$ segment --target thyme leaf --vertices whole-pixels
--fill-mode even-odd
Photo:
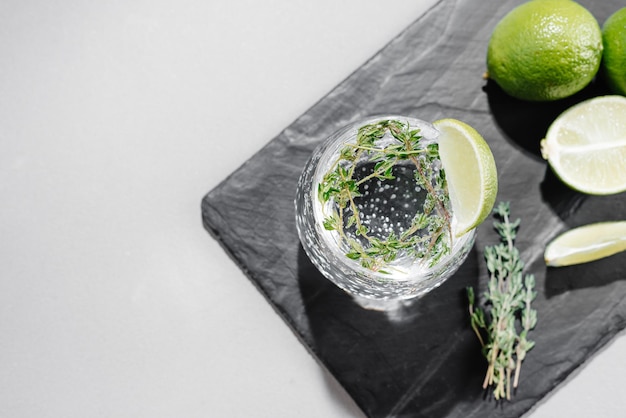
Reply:
[[[446,178],[441,166],[437,144],[422,144],[419,129],[412,129],[409,124],[398,120],[382,120],[359,128],[356,137],[356,142],[342,147],[337,157],[318,185],[318,198],[325,212],[323,227],[327,230],[334,231],[347,246],[346,256],[350,259],[359,261],[363,267],[380,272],[387,272],[382,269],[402,255],[428,260],[431,267],[445,255],[449,253],[452,240],[450,207]],[[392,230],[386,238],[372,235],[365,223],[355,201],[361,194],[360,187],[372,180],[387,181],[395,179],[394,167],[400,163],[414,167],[414,186],[426,191],[425,201],[418,206],[410,226],[406,230],[396,233]],[[372,164],[372,171],[362,178],[355,178],[355,167]],[[388,133],[392,139],[381,144],[381,140]]]

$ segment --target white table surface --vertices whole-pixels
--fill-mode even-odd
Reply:
[[[251,283],[201,225],[200,198],[423,13],[435,0],[346,1],[253,0],[119,0],[95,2],[84,0],[3,0],[0,4],[0,394],[0,416],[16,418],[45,417],[358,417],[364,416],[329,374],[315,361]],[[619,417],[626,405],[621,378],[626,367],[626,338],[619,337],[535,409],[529,417]],[[391,6],[394,14],[381,13]]]

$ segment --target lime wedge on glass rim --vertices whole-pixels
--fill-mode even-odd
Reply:
[[[491,214],[496,198],[498,186],[496,165],[492,152],[485,140],[476,130],[467,124],[455,119],[442,119],[432,123],[440,133],[438,141],[440,158],[444,169],[448,185],[453,214],[456,221],[453,225],[454,233],[457,237],[461,236],[475,228]]]
[[[626,97],[611,95],[589,99],[571,107],[556,118],[547,131],[546,138],[541,141],[541,150],[543,158],[547,160],[557,176],[570,187],[584,193],[598,195],[606,195],[626,191]]]
[[[611,221],[595,223],[575,228],[567,231],[559,235],[547,245],[544,255],[545,262],[549,266],[556,267],[580,264],[593,261],[616,254],[622,251],[626,250],[626,221]]]

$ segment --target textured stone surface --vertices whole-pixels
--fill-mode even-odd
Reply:
[[[205,226],[230,254],[307,347],[328,368],[368,416],[435,417],[519,417],[626,325],[626,255],[622,254],[590,264],[559,269],[546,269],[542,259],[544,245],[561,230],[590,222],[626,218],[626,196],[591,197],[572,192],[562,185],[540,158],[538,143],[552,120],[567,107],[590,96],[607,93],[599,81],[574,97],[550,104],[532,104],[508,98],[499,88],[482,79],[487,41],[498,19],[522,1],[485,2],[477,0],[443,0],[291,125],[205,197],[201,205]],[[314,147],[335,130],[353,120],[380,113],[404,114],[431,121],[445,116],[465,120],[483,134],[494,152],[499,172],[499,200],[510,200],[514,217],[523,218],[517,242],[528,269],[537,279],[539,324],[531,336],[537,344],[523,364],[521,382],[512,402],[497,404],[485,397],[481,387],[485,364],[468,323],[464,290],[469,284],[483,291],[486,278],[482,249],[498,240],[488,223],[480,227],[474,250],[456,275],[422,300],[389,313],[364,310],[320,275],[310,263],[299,244],[294,221],[293,199],[298,176]],[[601,22],[622,5],[616,0],[599,2],[581,1]]]

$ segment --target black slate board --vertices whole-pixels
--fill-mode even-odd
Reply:
[[[533,104],[510,99],[496,86],[483,80],[486,47],[491,31],[504,14],[523,1],[442,0],[267,145],[203,199],[202,213],[205,226],[221,243],[307,347],[326,366],[369,417],[520,417],[626,325],[626,255],[622,254],[590,264],[558,269],[546,269],[542,259],[544,245],[561,230],[590,222],[626,218],[626,195],[595,197],[579,195],[563,186],[540,158],[538,144],[551,121],[564,109],[586,98],[608,93],[600,80],[572,98],[548,104]],[[429,295],[390,314],[363,309],[321,276],[305,256],[296,234],[293,201],[298,176],[315,146],[331,133],[351,121],[370,115],[395,113],[431,120],[449,116],[466,121],[480,131],[493,149],[499,172],[499,200],[511,201],[513,216],[523,218],[517,242],[529,273],[536,274],[539,323],[531,336],[537,343],[523,364],[521,384],[512,402],[494,403],[481,389],[485,366],[476,340],[469,327],[464,290],[469,284],[483,290],[487,278],[481,250],[498,239],[487,223],[479,228],[476,246],[457,274]],[[602,22],[623,4],[615,0],[598,2],[580,1]]]

